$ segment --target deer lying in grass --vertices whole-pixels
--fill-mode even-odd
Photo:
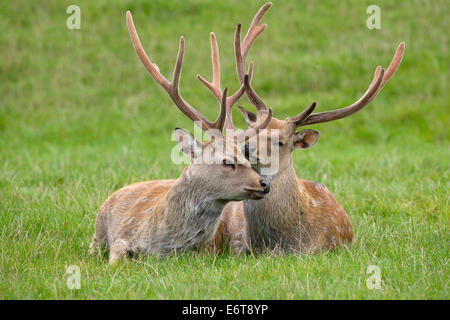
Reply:
[[[238,253],[249,248],[256,251],[279,249],[285,252],[293,251],[312,252],[324,249],[329,249],[353,241],[353,229],[350,219],[342,207],[323,184],[298,178],[294,170],[292,154],[292,150],[311,148],[316,142],[320,133],[309,129],[297,131],[298,127],[344,118],[360,110],[373,100],[385,84],[394,74],[401,62],[404,51],[404,43],[400,43],[392,62],[386,72],[380,66],[376,68],[374,79],[363,96],[353,104],[337,110],[313,114],[315,103],[298,115],[284,120],[273,118],[266,130],[248,140],[244,149],[245,156],[252,161],[252,168],[261,173],[262,167],[274,165],[271,161],[277,161],[278,171],[264,176],[271,184],[271,192],[263,199],[259,201],[246,200],[238,203],[230,203],[224,210],[221,227],[215,237],[218,244],[228,233],[233,249]],[[248,48],[247,35],[258,34],[264,30],[267,25],[257,26],[264,13],[270,8],[271,2],[262,7],[256,15],[242,45],[240,41],[240,25],[236,28],[235,39],[235,51],[239,81],[245,85],[248,98],[257,110],[256,114],[239,107],[250,127],[258,126],[267,115],[269,110],[247,81],[250,81],[250,77],[245,77],[245,58]],[[212,60],[215,79],[220,77],[217,45],[212,45]],[[221,92],[211,84],[207,85],[218,100]],[[277,159],[262,156],[274,153],[279,155]],[[248,74],[251,76],[254,64],[250,62]],[[279,138],[273,139],[272,134],[276,130]]]
[[[109,263],[113,264],[130,252],[136,252],[166,255],[174,251],[183,251],[205,245],[212,239],[219,223],[221,213],[227,202],[246,199],[262,199],[269,191],[269,185],[252,168],[241,152],[238,142],[257,133],[268,125],[272,116],[270,110],[266,119],[261,124],[242,133],[226,138],[221,132],[227,117],[227,107],[231,110],[233,103],[241,97],[245,90],[245,84],[228,100],[226,88],[222,94],[220,114],[215,122],[210,122],[182,98],[179,92],[179,83],[184,52],[184,40],[180,37],[180,46],[171,84],[160,72],[158,68],[150,60],[141,45],[135,29],[130,12],[127,12],[127,23],[134,46],[139,57],[152,76],[167,92],[177,106],[188,118],[197,123],[205,130],[220,130],[209,142],[201,143],[183,129],[175,129],[177,142],[182,151],[192,159],[192,163],[185,169],[177,180],[157,180],[136,183],[122,188],[110,196],[101,207],[97,216],[94,235],[89,252],[94,253],[102,245],[106,245],[110,251]]]
[[[259,158],[260,155],[267,155],[275,152],[279,154],[276,165],[279,169],[276,173],[263,176],[271,183],[272,192],[260,203],[250,200],[243,201],[243,207],[247,224],[247,233],[251,248],[258,251],[278,248],[284,251],[295,251],[312,252],[324,249],[329,249],[353,241],[353,228],[347,213],[325,186],[320,183],[299,179],[296,175],[293,164],[292,151],[299,149],[306,149],[312,147],[319,137],[319,132],[309,129],[297,131],[298,127],[344,118],[356,112],[373,100],[379,91],[397,69],[403,55],[404,45],[400,44],[393,61],[386,72],[379,66],[376,70],[374,80],[367,91],[357,102],[344,108],[332,111],[312,114],[315,107],[315,103],[298,115],[284,120],[273,119],[266,130],[256,137],[249,138],[244,151],[247,158],[255,158],[257,164],[252,167],[258,172],[265,166],[269,165],[270,159]],[[256,115],[240,107],[250,127],[258,125],[269,110],[248,83],[248,97],[258,110]],[[272,130],[278,130],[278,139],[273,139],[271,135]],[[266,143],[258,143],[261,139]]]

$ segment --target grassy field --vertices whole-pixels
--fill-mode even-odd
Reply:
[[[2,3],[0,14],[0,299],[121,299],[134,298],[165,299],[261,299],[417,299],[449,299],[449,149],[448,38],[450,5],[448,1],[276,1],[264,19],[269,26],[252,48],[249,59],[255,61],[254,86],[279,119],[294,115],[316,100],[319,112],[353,102],[365,91],[377,64],[388,66],[399,42],[406,42],[405,58],[397,73],[369,107],[350,118],[312,127],[322,133],[315,148],[294,153],[297,176],[325,183],[350,215],[357,235],[353,246],[318,255],[254,256],[235,257],[227,254],[216,256],[205,253],[190,253],[162,260],[152,257],[124,261],[113,267],[108,266],[106,258],[88,256],[88,247],[93,233],[96,211],[109,194],[124,185],[143,180],[177,177],[184,167],[170,163],[170,153],[175,144],[170,138],[175,126],[192,130],[192,124],[172,105],[171,101],[146,72],[133,50],[125,24],[125,10],[131,10],[143,44],[164,74],[169,75],[175,61],[179,35],[185,35],[186,51],[181,87],[184,97],[212,119],[217,115],[218,106],[211,94],[194,76],[200,74],[210,79],[209,32],[215,30],[221,51],[223,85],[234,91],[237,87],[232,44],[235,24],[242,21],[245,31],[262,1],[167,1],[76,1],[81,8],[81,30],[66,29],[66,8],[75,1],[17,1]],[[380,5],[382,30],[368,30],[366,8],[371,4]],[[366,284],[370,264],[381,268],[382,288],[369,290]],[[69,265],[80,266],[81,288],[73,291],[67,287]],[[246,126],[237,111],[233,119],[242,128]],[[252,108],[244,98],[242,105]]]

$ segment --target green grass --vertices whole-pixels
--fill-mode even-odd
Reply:
[[[325,183],[350,215],[357,235],[353,246],[318,255],[254,256],[240,257],[194,253],[158,260],[154,256],[125,261],[114,267],[108,266],[105,257],[92,257],[87,254],[97,210],[110,193],[126,184],[151,179],[177,177],[183,168],[168,161],[174,144],[170,139],[173,127],[193,128],[145,71],[131,45],[125,23],[125,10],[131,10],[143,44],[164,74],[170,75],[175,60],[179,34],[186,36],[186,52],[181,86],[184,97],[213,120],[219,110],[213,96],[193,77],[198,73],[210,79],[211,70],[208,32],[214,30],[218,38],[222,64],[222,83],[233,91],[237,88],[232,45],[235,24],[241,21],[246,29],[255,12],[265,2],[219,1],[77,1],[82,13],[81,30],[67,30],[65,8],[74,1],[31,1],[18,0],[2,3],[0,14],[0,299],[139,298],[247,299],[342,298],[385,299],[449,299],[449,132],[448,55],[449,1],[276,1],[264,19],[270,26],[256,42],[248,58],[256,62],[254,85],[279,119],[294,115],[314,101],[318,102],[319,111],[353,102],[367,88],[377,64],[388,65],[399,41],[406,41],[405,58],[397,73],[369,107],[348,119],[313,127],[322,133],[318,144],[310,150],[294,153],[297,176]],[[368,30],[366,7],[377,3],[381,8],[382,30]],[[382,286],[380,290],[369,290],[366,285],[368,265],[381,267]],[[68,290],[66,267],[77,264],[81,270],[81,290]],[[242,118],[237,111],[233,116],[240,128],[245,126]]]

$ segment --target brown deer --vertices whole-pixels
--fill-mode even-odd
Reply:
[[[367,91],[357,102],[341,109],[313,114],[315,103],[298,115],[284,120],[272,119],[267,130],[248,140],[244,152],[249,159],[255,158],[257,164],[252,167],[259,173],[264,166],[271,165],[272,159],[259,158],[260,155],[269,155],[273,153],[278,153],[277,173],[262,176],[271,183],[272,192],[260,203],[249,200],[243,202],[249,244],[253,250],[274,249],[278,248],[284,251],[295,251],[312,252],[324,249],[330,249],[345,243],[351,243],[353,239],[353,229],[350,219],[340,204],[323,184],[297,178],[293,165],[292,152],[297,149],[306,149],[312,147],[319,137],[319,132],[309,129],[297,131],[298,127],[344,118],[360,110],[373,100],[384,84],[388,81],[400,64],[404,50],[404,44],[400,44],[393,61],[385,73],[381,66],[376,69],[374,80]],[[258,124],[269,110],[248,83],[247,95],[258,111],[255,115],[240,107],[250,127]],[[271,133],[273,130],[277,130],[278,138],[273,140]]]
[[[228,202],[246,199],[262,199],[269,191],[269,185],[252,169],[250,164],[240,151],[239,142],[257,133],[268,125],[272,117],[271,110],[263,123],[243,132],[225,137],[222,132],[227,116],[227,108],[231,109],[234,103],[244,94],[246,80],[232,98],[227,98],[227,90],[223,90],[220,113],[215,122],[210,122],[182,98],[179,92],[179,83],[184,52],[184,38],[180,38],[179,51],[171,83],[160,73],[158,67],[151,62],[140,42],[130,12],[126,16],[131,38],[138,56],[157,83],[163,87],[178,108],[190,119],[211,135],[211,141],[203,143],[197,140],[189,133],[181,129],[175,129],[176,140],[183,153],[191,157],[192,161],[177,180],[158,180],[135,183],[124,187],[112,194],[101,207],[98,213],[95,226],[95,233],[89,250],[92,254],[103,245],[108,246],[110,253],[109,261],[112,265],[129,252],[149,253],[163,256],[175,251],[183,251],[203,246],[210,242],[217,229],[223,209]]]
[[[261,174],[262,169],[276,162],[277,171],[264,176],[271,184],[271,192],[263,199],[259,201],[246,200],[242,202],[230,203],[224,210],[221,227],[215,238],[217,244],[226,236],[230,236],[232,248],[237,252],[250,248],[256,251],[279,249],[285,252],[294,251],[312,252],[324,249],[330,249],[345,243],[351,243],[353,239],[353,229],[350,219],[342,207],[323,184],[299,179],[296,175],[293,164],[292,151],[296,149],[304,149],[314,146],[319,136],[319,132],[309,129],[297,131],[298,127],[340,119],[348,116],[360,110],[373,100],[385,84],[392,76],[400,65],[404,51],[404,43],[400,43],[394,57],[386,73],[381,66],[376,68],[374,79],[365,93],[358,101],[346,107],[336,110],[312,114],[317,103],[314,103],[302,113],[284,120],[273,118],[266,130],[248,140],[244,149],[245,156],[251,160],[253,168]],[[247,97],[257,110],[256,114],[239,107],[250,128],[259,125],[268,114],[269,110],[250,84],[250,77],[245,77],[245,58],[249,47],[246,43],[248,35],[262,32],[267,25],[257,26],[264,13],[270,8],[271,2],[261,8],[255,17],[242,45],[240,41],[240,25],[236,28],[235,39],[235,51],[239,81],[245,85]],[[219,70],[217,47],[212,45],[213,70]],[[210,89],[218,100],[221,93],[209,83]],[[274,153],[279,155],[277,159],[263,156]],[[253,63],[250,63],[248,74],[252,75]],[[272,135],[276,130],[277,138],[273,140]]]

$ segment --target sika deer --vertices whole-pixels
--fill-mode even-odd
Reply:
[[[294,170],[292,155],[292,150],[310,148],[315,144],[319,136],[319,132],[309,129],[297,131],[298,127],[344,118],[360,110],[373,100],[387,81],[391,78],[400,64],[404,50],[404,44],[400,43],[392,62],[386,72],[380,66],[376,69],[374,79],[366,92],[358,101],[346,107],[336,110],[312,114],[315,107],[315,103],[298,115],[284,120],[272,119],[267,129],[256,137],[250,138],[244,149],[247,158],[254,158],[258,164],[252,166],[260,173],[262,168],[274,160],[259,158],[260,155],[269,155],[275,151],[279,154],[277,161],[278,171],[264,176],[271,184],[272,191],[260,202],[245,200],[243,205],[247,226],[247,232],[251,248],[255,250],[259,250],[280,248],[284,251],[304,251],[309,252],[336,247],[344,243],[351,243],[353,239],[353,228],[348,216],[342,207],[324,185],[316,182],[298,179]],[[256,115],[240,107],[250,128],[258,125],[269,110],[250,85],[246,83],[247,96],[257,109]],[[278,139],[272,139],[271,132],[277,129]],[[245,77],[244,82],[249,80]]]
[[[243,150],[247,158],[251,160],[253,168],[260,173],[268,166],[277,167],[277,171],[264,176],[271,184],[271,192],[263,199],[259,201],[248,200],[230,203],[224,210],[221,227],[215,237],[216,246],[228,235],[234,250],[238,253],[249,248],[257,251],[277,249],[284,251],[300,251],[309,252],[331,248],[353,241],[353,228],[348,216],[342,207],[324,185],[316,182],[297,179],[293,164],[292,151],[296,149],[304,149],[314,146],[319,136],[319,132],[309,129],[297,132],[298,127],[344,118],[360,110],[373,100],[385,84],[394,74],[401,62],[404,50],[404,43],[400,43],[392,62],[386,72],[380,66],[376,69],[374,79],[365,94],[355,103],[342,109],[314,114],[315,103],[299,115],[283,120],[273,118],[266,130],[248,140]],[[239,81],[245,85],[247,96],[257,110],[256,114],[239,107],[244,116],[249,127],[257,126],[268,115],[269,110],[250,85],[249,81],[253,71],[253,65],[251,61],[248,71],[249,77],[245,77],[245,58],[255,37],[265,29],[266,25],[258,25],[266,11],[271,7],[271,3],[267,3],[258,11],[242,44],[240,38],[240,23],[237,27],[235,35],[235,54]],[[211,37],[212,58],[214,74],[214,79],[219,78],[219,65],[217,48],[214,37]],[[200,78],[216,97],[220,100],[221,89]],[[265,156],[275,153],[279,155],[276,159]],[[234,128],[231,121],[226,123],[227,128]],[[273,140],[272,135],[276,130],[277,138]],[[231,108],[227,109],[231,114]]]
[[[130,34],[138,56],[152,76],[167,92],[179,109],[189,118],[210,134],[212,138],[209,142],[201,143],[183,129],[176,129],[175,134],[178,144],[182,151],[192,159],[192,163],[185,169],[177,180],[157,180],[136,183],[122,188],[110,196],[101,207],[97,216],[94,235],[89,252],[94,253],[102,245],[106,245],[110,251],[109,263],[114,264],[128,252],[150,253],[163,256],[175,251],[184,251],[205,245],[213,236],[219,224],[221,213],[227,202],[246,199],[262,199],[269,191],[269,186],[252,168],[240,151],[238,142],[257,133],[268,125],[271,119],[271,111],[266,119],[261,124],[242,133],[226,137],[221,133],[227,116],[227,106],[231,109],[234,102],[242,96],[245,90],[245,83],[231,99],[227,99],[227,90],[223,90],[220,114],[215,122],[210,122],[182,98],[179,92],[179,86],[184,50],[184,41],[181,37],[178,56],[171,83],[160,73],[156,65],[151,62],[141,45],[132,20],[131,14],[127,11],[127,21]]]

